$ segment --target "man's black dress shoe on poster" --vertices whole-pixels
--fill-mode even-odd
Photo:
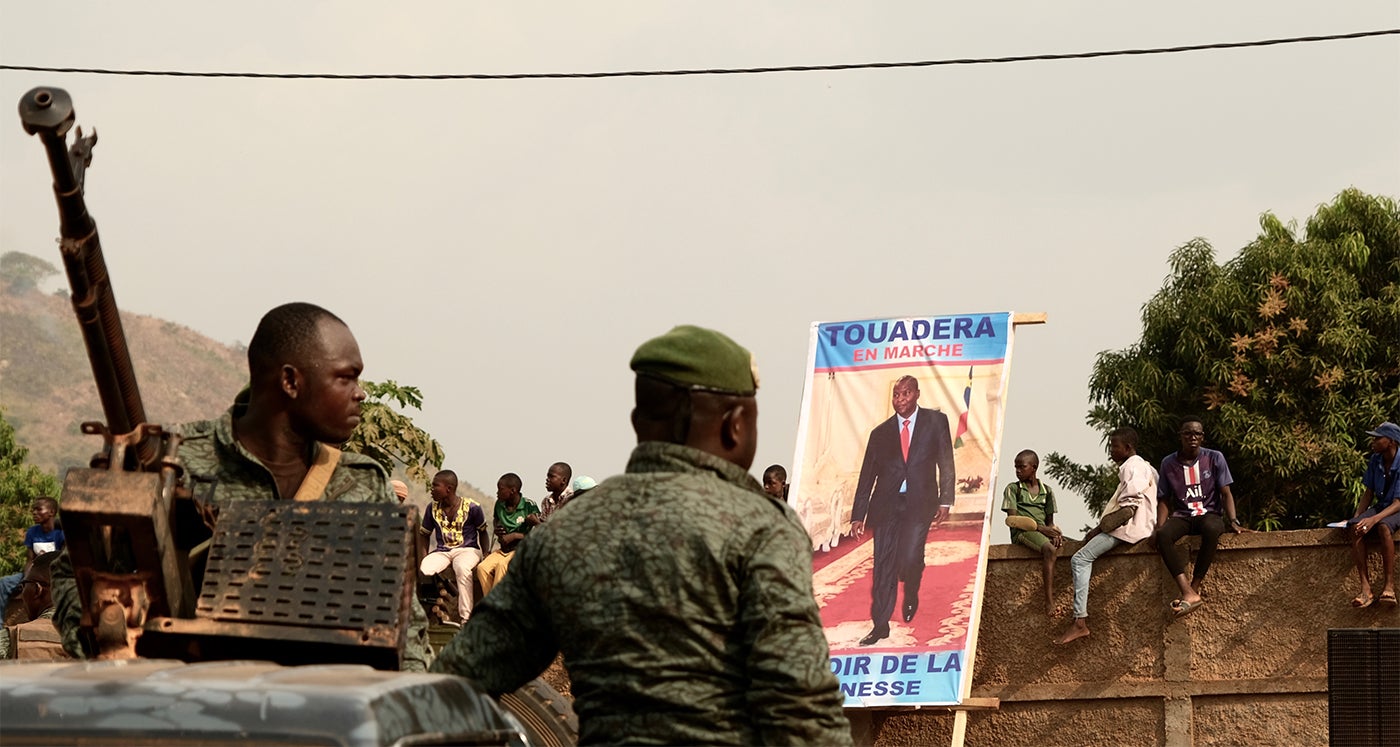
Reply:
[[[903,603],[903,620],[907,623],[911,622],[917,611],[918,607],[918,602],[916,598],[915,600]]]
[[[859,646],[868,646],[873,645],[879,641],[888,637],[890,633],[888,629],[882,631],[878,629],[874,629],[866,636],[859,641]]]

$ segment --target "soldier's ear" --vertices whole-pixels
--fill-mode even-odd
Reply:
[[[279,372],[279,381],[280,387],[284,394],[293,400],[298,397],[302,386],[302,377],[300,371],[294,366],[290,364],[283,364]]]
[[[721,420],[721,444],[725,450],[734,450],[742,443],[744,439],[749,437],[745,419],[745,405],[741,403],[728,409],[724,414]]]
[[[734,407],[726,411],[721,417],[719,433],[721,447],[727,451],[735,449],[738,443],[739,433],[738,434],[739,407]]]

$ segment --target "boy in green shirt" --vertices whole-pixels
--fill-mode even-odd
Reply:
[[[1016,456],[1014,464],[1017,481],[1007,486],[1003,494],[1002,510],[1008,514],[1006,523],[1011,529],[1011,540],[1041,553],[1043,561],[1043,575],[1047,616],[1054,619],[1060,612],[1054,603],[1053,584],[1053,570],[1057,552],[1063,541],[1062,532],[1052,523],[1056,508],[1053,491],[1049,485],[1039,480],[1036,474],[1039,464],[1038,455],[1033,450],[1023,450]]]
[[[481,587],[483,598],[503,578],[519,542],[536,526],[542,522],[539,506],[521,495],[522,480],[516,473],[507,473],[498,480],[497,491],[497,502],[494,509],[494,532],[499,546],[477,565],[475,571],[477,580]]]

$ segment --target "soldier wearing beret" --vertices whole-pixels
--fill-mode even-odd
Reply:
[[[639,346],[630,364],[636,376],[632,421],[638,440],[624,474],[609,479],[566,505],[522,543],[509,575],[479,606],[468,626],[441,652],[432,669],[468,675],[494,694],[510,692],[542,672],[561,650],[571,678],[582,743],[757,744],[850,744],[852,739],[812,591],[810,541],[791,508],[767,495],[748,473],[756,451],[757,379],[749,352],[719,332],[684,325]]]

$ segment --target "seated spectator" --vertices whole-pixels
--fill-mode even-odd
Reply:
[[[762,486],[765,493],[780,501],[786,501],[788,492],[787,474],[785,468],[778,464],[773,464],[766,469],[763,474]]]
[[[1223,452],[1203,447],[1205,435],[1202,421],[1194,416],[1182,420],[1179,428],[1180,450],[1164,458],[1158,471],[1158,518],[1154,541],[1166,568],[1180,590],[1180,597],[1170,603],[1170,611],[1177,619],[1193,612],[1203,604],[1203,583],[1217,548],[1219,537],[1227,530],[1236,533],[1249,532],[1238,518],[1231,487],[1233,480]],[[1185,535],[1200,535],[1200,547],[1189,583],[1187,579],[1185,550],[1175,545]]]
[[[1138,543],[1152,534],[1157,512],[1157,474],[1155,469],[1137,453],[1138,434],[1133,428],[1119,428],[1109,435],[1109,451],[1111,459],[1119,466],[1119,485],[1109,502],[1099,526],[1090,531],[1082,548],[1074,554],[1070,560],[1074,592],[1074,621],[1070,628],[1056,640],[1055,644],[1062,644],[1091,635],[1087,623],[1087,601],[1093,561],[1120,544]]]
[[[484,597],[503,578],[517,546],[534,527],[541,523],[540,510],[536,504],[521,495],[522,480],[515,473],[507,473],[497,481],[497,501],[494,511],[494,533],[497,539],[498,547],[483,559],[476,569],[476,575]]]
[[[483,554],[479,546],[478,531],[485,523],[484,512],[480,504],[457,494],[458,479],[454,471],[444,470],[434,476],[431,489],[432,502],[427,508],[419,531],[430,538],[430,547],[420,563],[419,571],[428,576],[442,574],[450,565],[455,577],[459,618],[463,624],[470,618],[473,605],[472,581],[475,569],[482,560]]]
[[[563,506],[570,498],[573,491],[571,487],[572,470],[569,464],[562,462],[557,462],[548,469],[545,481],[545,487],[548,494],[540,503],[541,521],[547,521],[557,509]]]
[[[1015,457],[1014,464],[1017,481],[1004,489],[1002,510],[1008,514],[1006,523],[1011,529],[1011,540],[1041,553],[1047,617],[1056,618],[1062,613],[1054,603],[1053,585],[1053,569],[1058,549],[1063,541],[1062,532],[1052,523],[1056,507],[1053,491],[1050,486],[1037,478],[1038,456],[1033,450],[1023,450]]]
[[[1350,603],[1357,608],[1369,606],[1373,601],[1369,572],[1366,542],[1378,543],[1383,565],[1383,590],[1377,600],[1379,604],[1392,608],[1398,606],[1394,583],[1395,537],[1400,530],[1400,426],[1392,422],[1385,422],[1369,432],[1371,455],[1363,477],[1364,491],[1358,503],[1356,515],[1348,522],[1354,558],[1360,581],[1360,593]]]
[[[57,526],[58,504],[56,500],[50,497],[40,497],[35,499],[32,505],[32,515],[35,523],[26,530],[24,541],[28,554],[27,559],[32,562],[36,557],[63,549],[65,542],[64,531]],[[24,577],[23,571],[0,577],[0,611],[4,608]]]
[[[401,504],[405,502],[409,494],[408,486],[404,482],[397,480],[391,480],[390,485],[394,492],[398,502]]]

